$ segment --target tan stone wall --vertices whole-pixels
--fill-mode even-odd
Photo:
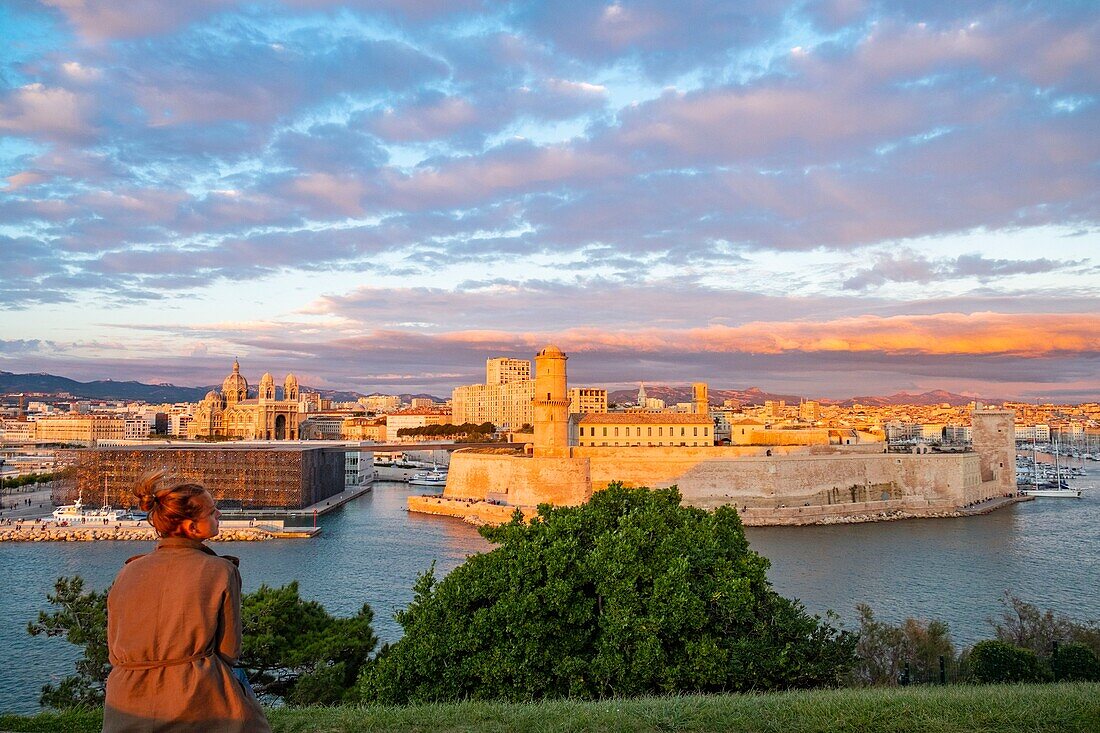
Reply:
[[[792,454],[781,456],[730,456],[728,448],[710,449],[709,456],[695,450],[696,455],[684,455],[677,451],[666,451],[663,455],[644,450],[632,456],[600,454],[599,449],[586,449],[594,491],[602,489],[614,480],[629,486],[663,487],[677,484],[687,504],[709,507],[730,503],[749,507],[820,506],[920,497],[930,502],[960,507],[986,494],[978,478],[978,457],[974,454],[890,454],[847,451],[830,455]]]
[[[445,496],[454,499],[497,502],[517,506],[534,506],[545,502],[562,505],[583,503],[593,490],[602,490],[615,480],[627,486],[665,487],[677,484],[686,504],[710,508],[726,504],[760,510],[806,507],[838,507],[822,510],[829,515],[880,510],[881,506],[910,510],[945,511],[1009,493],[996,481],[982,482],[980,459],[976,453],[944,454],[885,454],[877,446],[860,445],[843,447],[781,446],[771,448],[735,446],[700,448],[574,448],[573,459],[542,458],[458,451],[453,454]]]
[[[448,498],[498,501],[516,506],[533,506],[547,502],[557,505],[575,505],[585,502],[591,493],[591,482],[587,462],[565,458],[546,458],[476,453],[459,450],[452,454],[449,468],[447,485],[443,494]]]

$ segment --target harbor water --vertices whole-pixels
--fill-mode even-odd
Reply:
[[[747,528],[751,546],[771,560],[770,578],[779,593],[802,600],[811,612],[837,611],[849,629],[854,623],[856,603],[869,603],[881,619],[938,618],[947,622],[958,645],[967,644],[993,635],[987,620],[1001,613],[1000,599],[1005,591],[1080,620],[1100,618],[1100,466],[1093,462],[1073,485],[1084,490],[1084,499],[1039,499],[977,517],[809,527]],[[471,554],[491,549],[475,528],[457,520],[406,513],[405,500],[410,493],[433,493],[401,483],[379,482],[371,492],[321,520],[322,534],[314,539],[212,544],[218,553],[239,555],[245,590],[298,580],[302,597],[320,601],[334,615],[351,615],[368,602],[375,612],[375,630],[382,641],[395,641],[402,634],[392,615],[411,600],[413,582],[435,562],[437,575],[445,574]],[[105,589],[128,556],[150,551],[152,543],[103,541],[83,543],[0,543],[0,646],[11,654],[0,690],[0,712],[34,713],[41,686],[71,673],[76,650],[62,640],[29,637],[25,627],[46,605],[46,596],[58,576],[82,575],[90,587]]]

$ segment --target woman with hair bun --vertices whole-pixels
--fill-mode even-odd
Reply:
[[[263,712],[250,689],[235,676],[233,668],[241,649],[240,578],[237,558],[217,556],[203,541],[218,535],[220,514],[210,493],[196,483],[165,480],[162,471],[143,476],[132,491],[161,539],[153,552],[128,559],[108,593],[108,645],[112,669],[107,681],[103,730],[110,733],[160,731],[207,733],[261,733],[271,731]]]

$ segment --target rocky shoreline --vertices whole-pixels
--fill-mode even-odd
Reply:
[[[78,542],[112,540],[123,541],[154,541],[158,539],[155,530],[150,527],[51,527],[40,524],[28,525],[0,526],[0,542]],[[211,541],[264,541],[273,539],[273,534],[260,528],[225,529]]]

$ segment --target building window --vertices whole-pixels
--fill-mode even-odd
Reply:
[[[681,426],[680,434],[681,436],[685,436],[686,434],[686,429],[682,427]]]
[[[605,438],[608,434],[608,430],[605,426],[603,429],[603,435]],[[603,444],[606,445],[606,444],[607,443]]]
[[[616,437],[619,436],[619,429],[620,428],[616,427],[614,429],[614,434]]]
[[[698,428],[696,427],[694,428],[693,429],[693,436],[697,437],[698,435]]]
[[[648,427],[650,428],[647,428],[647,436],[652,436],[652,427]]]

